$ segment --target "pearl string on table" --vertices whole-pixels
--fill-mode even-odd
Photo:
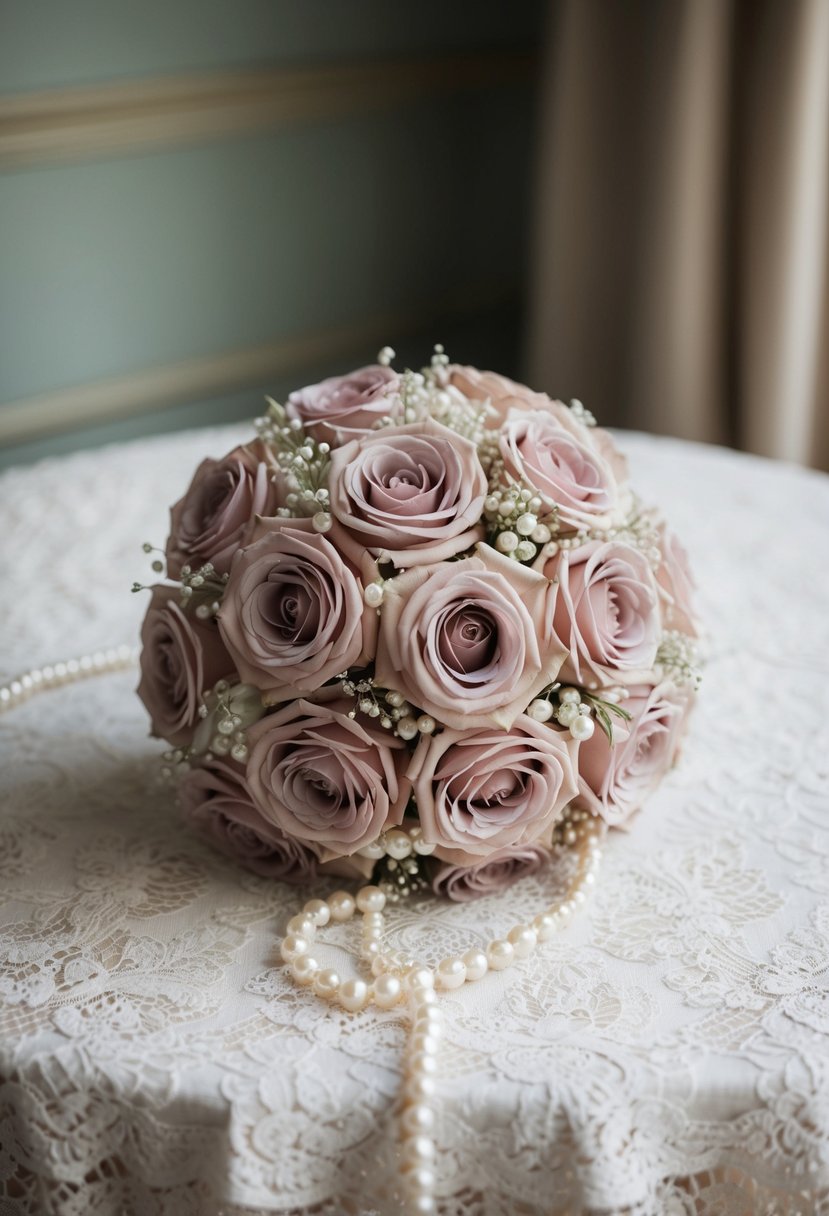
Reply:
[[[586,897],[585,889],[593,885],[601,855],[599,826],[588,812],[576,809],[567,813],[558,833],[565,845],[580,852],[579,868],[565,898],[535,916],[531,923],[515,925],[504,938],[491,941],[484,951],[472,947],[461,956],[446,957],[433,969],[398,951],[383,951],[381,944],[385,929],[386,893],[377,886],[363,886],[355,896],[341,889],[325,899],[307,900],[301,912],[290,919],[279,950],[295,982],[349,1012],[358,1012],[373,1003],[382,1009],[393,1009],[406,998],[410,1013],[409,1049],[401,1098],[400,1123],[400,1177],[404,1194],[403,1209],[410,1216],[428,1216],[436,1212],[434,1165],[437,1151],[434,1138],[437,1054],[443,1030],[443,1013],[438,1007],[438,990],[450,991],[483,978],[489,970],[500,971],[529,956],[538,943],[547,941],[566,924]],[[35,694],[95,675],[126,669],[137,661],[138,648],[123,645],[26,671],[0,686],[0,713],[12,709]],[[360,956],[373,978],[369,981],[357,978],[342,980],[333,968],[322,968],[310,950],[317,931],[332,922],[348,922],[358,910],[363,916]],[[393,858],[401,856],[402,843],[390,832],[381,851]],[[426,854],[432,850],[416,832],[405,850]]]
[[[18,675],[0,687],[0,713],[12,709],[37,693],[96,675],[125,669],[134,665],[138,657],[138,649],[127,644],[114,648],[100,650],[71,659],[30,669]]]
[[[411,1022],[400,1112],[400,1176],[404,1195],[403,1210],[411,1216],[427,1216],[436,1212],[434,1164],[437,1152],[434,1139],[437,1054],[443,1029],[443,1012],[437,1007],[438,990],[450,991],[483,978],[489,970],[500,971],[529,956],[538,943],[547,941],[565,926],[592,886],[601,856],[601,830],[587,811],[571,811],[562,835],[580,854],[580,865],[565,898],[535,916],[531,923],[515,925],[504,938],[491,941],[485,950],[469,949],[461,956],[446,957],[433,969],[398,951],[383,951],[381,944],[385,928],[386,895],[378,886],[363,886],[355,896],[340,889],[326,899],[310,899],[288,923],[279,951],[295,983],[312,989],[316,996],[356,1013],[372,1003],[382,1009],[391,1009],[407,999]],[[370,982],[360,978],[341,979],[334,968],[322,968],[310,950],[318,932],[331,922],[348,922],[358,910],[363,916],[360,956],[373,977]]]

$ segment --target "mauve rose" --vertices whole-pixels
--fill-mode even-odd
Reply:
[[[506,473],[518,480],[526,480],[546,502],[557,505],[560,524],[573,529],[608,526],[619,517],[624,497],[613,465],[621,458],[606,435],[599,436],[600,443],[591,436],[590,429],[582,425],[562,403],[551,402],[548,410],[511,411],[500,431],[500,447]]]
[[[262,689],[264,704],[273,704],[315,690],[351,666],[364,664],[373,654],[377,615],[364,604],[363,584],[329,539],[315,531],[310,520],[267,520],[259,522],[253,541],[234,561],[219,613],[219,627],[226,645],[235,660],[241,680]],[[365,559],[369,582],[374,565]]]
[[[261,720],[248,733],[250,752],[247,767],[247,781],[257,808],[267,819],[292,837],[322,848],[324,857],[350,855],[374,840],[386,828],[400,824],[411,787],[402,774],[409,755],[402,741],[383,729],[348,718],[349,701],[318,704],[299,699]]]
[[[497,851],[486,860],[473,865],[464,866],[441,862],[432,876],[432,888],[435,894],[446,897],[457,902],[468,902],[504,891],[518,880],[538,872],[548,865],[551,857],[549,848],[540,844],[530,844]]]
[[[206,459],[200,464],[186,493],[171,509],[171,523],[166,552],[168,573],[172,579],[178,577],[184,563],[196,568],[211,561],[219,574],[226,573],[237,550],[245,541],[248,530],[256,515],[274,515],[278,507],[284,505],[283,476],[267,447],[260,439],[236,448],[221,460]]]
[[[556,679],[565,651],[551,628],[551,588],[546,578],[496,552],[488,545],[478,545],[475,557],[411,569],[386,583],[375,664],[376,684],[401,691],[407,699],[446,725],[457,728],[495,724],[507,730],[540,690]]]
[[[632,716],[631,722],[621,726],[614,721],[614,744],[610,744],[604,732],[597,729],[592,737],[581,744],[579,756],[580,794],[589,808],[611,826],[620,826],[643,804],[675,761],[694,696],[690,690],[665,682],[655,687],[634,687],[622,705]]]
[[[534,565],[547,577],[559,581],[553,619],[555,630],[570,651],[560,673],[563,680],[592,686],[643,679],[654,666],[661,630],[657,585],[647,558],[637,549],[625,543],[591,541],[551,557],[540,556]]]
[[[263,817],[253,802],[243,769],[231,762],[215,759],[190,769],[180,785],[181,806],[188,821],[222,851],[234,857],[256,874],[296,884],[311,883],[318,873],[319,850],[290,837]]]
[[[545,394],[531,389],[498,373],[478,369],[472,366],[454,364],[447,366],[445,374],[447,384],[471,400],[489,402],[494,416],[503,422],[510,409],[547,408],[551,399]]]
[[[214,621],[203,622],[180,607],[178,589],[156,586],[142,626],[141,678],[137,691],[150,716],[153,734],[166,740],[173,746],[189,745],[199,721],[198,710],[202,694],[211,689],[218,680],[233,675],[234,663],[224,647]]]
[[[693,638],[699,637],[693,602],[695,586],[686,551],[676,536],[662,522],[658,531],[661,562],[656,574],[662,605],[663,624],[666,629],[677,630]]]
[[[381,365],[370,365],[345,375],[333,377],[291,393],[286,404],[288,417],[299,419],[307,430],[319,441],[325,441],[335,445],[368,431],[381,419],[387,416],[398,417],[401,411],[400,390],[400,379],[394,371]]]
[[[332,454],[330,478],[331,512],[341,526],[332,534],[336,544],[354,560],[366,548],[381,561],[392,561],[399,569],[448,559],[483,539],[484,528],[479,524],[488,483],[478,457],[476,445],[433,420],[421,423],[385,429],[340,447]]]
[[[407,774],[412,782],[424,839],[438,846],[438,857],[465,866],[502,848],[535,842],[551,828],[578,791],[577,772],[578,743],[567,733],[521,715],[507,732],[487,728],[476,730],[448,730],[422,739],[412,758]]]

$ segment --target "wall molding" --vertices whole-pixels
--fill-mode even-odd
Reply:
[[[329,362],[334,358],[366,358],[385,344],[427,330],[434,334],[440,325],[516,304],[519,295],[515,284],[489,283],[470,286],[461,298],[444,298],[421,308],[365,318],[351,324],[278,339],[257,346],[235,349],[66,388],[0,404],[0,446],[24,443],[87,426],[113,422],[176,405],[229,395]]]
[[[459,55],[344,63],[308,68],[295,67],[182,75],[0,96],[0,171],[140,152],[149,149],[201,142],[303,122],[336,119],[355,113],[387,110],[408,102],[472,89],[497,87],[532,78],[536,60],[531,53],[497,51]]]

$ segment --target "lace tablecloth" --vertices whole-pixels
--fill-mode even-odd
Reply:
[[[720,1216],[829,1213],[829,481],[819,475],[719,450],[626,435],[636,485],[664,509],[691,551],[711,642],[704,688],[682,762],[627,833],[613,833],[594,897],[567,931],[524,963],[444,998],[448,1025],[439,1083],[439,1193],[450,1216],[536,1216],[566,1213]],[[188,1216],[253,1209],[324,1214],[394,1213],[394,1108],[404,1041],[404,1013],[338,1014],[286,980],[274,947],[276,932],[298,905],[297,893],[244,874],[184,830],[156,776],[158,752],[126,672],[47,692],[0,719],[0,960],[0,1214]],[[140,442],[52,461],[0,477],[3,610],[1,665],[5,673],[135,638],[145,599],[128,588],[149,573],[140,542],[165,538],[165,512],[202,454],[226,451],[239,432],[213,431]],[[491,938],[547,903],[534,878],[502,897],[463,908],[430,901],[395,921],[410,948],[445,954]]]

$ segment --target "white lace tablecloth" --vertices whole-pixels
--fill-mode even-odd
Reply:
[[[527,961],[444,998],[448,1029],[439,1082],[439,1193],[450,1216],[550,1216],[561,1213],[719,1216],[829,1214],[829,478],[725,451],[626,435],[636,485],[664,509],[691,551],[711,642],[704,688],[682,762],[627,833],[613,833],[595,895],[566,932]],[[275,934],[298,905],[297,893],[246,875],[185,831],[156,777],[158,753],[127,672],[44,693],[0,719],[0,1214],[187,1216],[256,1209],[337,1215],[394,1212],[394,1108],[404,1042],[404,1013],[338,1014],[287,981],[275,950]],[[0,477],[3,674],[135,638],[145,599],[128,591],[133,578],[149,580],[142,540],[164,541],[166,513],[200,456],[230,447],[237,430],[179,435],[54,460]],[[547,902],[534,878],[500,899],[464,907],[428,901],[394,922],[411,949],[455,953],[531,916]]]

